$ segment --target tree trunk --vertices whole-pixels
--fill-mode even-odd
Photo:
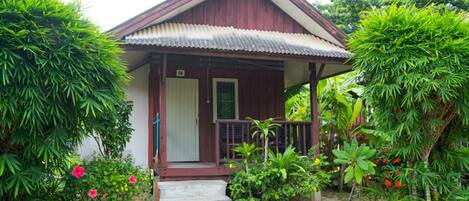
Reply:
[[[355,188],[356,184],[354,180],[352,183],[352,188],[348,198],[348,201],[352,201],[353,197],[353,195]]]
[[[339,192],[342,192],[343,191],[344,181],[344,173],[345,165],[341,165],[340,168],[340,174],[338,179],[339,179],[338,183],[339,187]]]
[[[425,184],[425,193],[426,201],[431,201],[431,193],[429,184]],[[428,170],[428,157],[424,159],[424,165],[427,170]]]

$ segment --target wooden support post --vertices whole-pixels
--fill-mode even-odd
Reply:
[[[324,64],[321,65],[318,74],[317,72],[317,68],[315,63],[310,63],[309,65],[310,77],[310,87],[311,119],[312,123],[311,128],[311,143],[312,147],[316,146],[316,155],[319,155],[319,143],[320,127],[318,106],[317,95],[317,85],[320,79],[322,72],[324,68]]]
[[[166,104],[165,99],[166,95],[165,91],[166,85],[166,76],[167,58],[167,54],[163,54],[162,56],[162,60],[161,65],[159,65],[158,84],[159,92],[159,103],[160,125],[160,165],[161,169],[165,169],[167,167],[167,163],[166,134]]]

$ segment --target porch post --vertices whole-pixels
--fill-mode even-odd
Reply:
[[[312,122],[311,131],[311,143],[312,147],[317,146],[316,153],[316,155],[319,155],[319,140],[320,130],[319,113],[318,109],[317,92],[317,85],[320,79],[322,72],[324,68],[324,64],[322,64],[318,73],[317,70],[316,63],[309,63],[310,79],[310,87],[311,119],[311,124]]]
[[[166,85],[166,76],[167,58],[167,54],[163,54],[162,57],[162,61],[160,66],[159,64],[159,77],[158,81],[159,95],[159,103],[160,125],[160,165],[162,169],[166,168],[167,167],[166,138],[166,105],[165,99],[166,95],[165,91]]]

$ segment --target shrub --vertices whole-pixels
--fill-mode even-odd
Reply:
[[[111,114],[90,120],[88,125],[87,132],[92,135],[96,142],[98,146],[100,152],[102,156],[109,158],[121,158],[124,150],[131,137],[133,129],[131,128],[131,124],[129,120],[130,115],[132,110],[132,104],[125,101],[121,101],[116,103],[115,107],[117,112]]]
[[[69,174],[64,178],[65,182],[63,197],[66,200],[86,200],[90,199],[103,200],[149,200],[152,185],[151,180],[150,171],[145,171],[138,167],[133,167],[131,158],[125,159],[111,159],[99,157],[95,157],[92,161],[81,164],[76,164],[72,166],[67,171]]]
[[[249,157],[253,159],[247,162],[244,160],[239,165],[242,167],[240,171],[232,175],[229,182],[229,189],[231,194],[231,198],[235,200],[303,200],[309,197],[315,192],[319,191],[319,189],[329,182],[329,175],[319,168],[320,163],[320,159],[315,159],[304,156],[299,156],[292,147],[288,147],[284,153],[274,153],[270,150],[266,163],[260,164],[260,156],[256,157]],[[257,153],[258,149],[252,149],[253,145],[241,145],[244,149],[239,148],[235,150],[252,150]]]
[[[115,42],[90,22],[82,17],[77,6],[73,4],[64,4],[58,0],[2,0],[0,4],[0,144],[0,200],[27,200],[43,191],[47,192],[52,191],[48,182],[54,183],[55,178],[66,165],[68,156],[74,153],[74,148],[79,144],[86,134],[83,130],[89,119],[107,116],[115,112],[113,105],[123,99],[122,85],[127,79],[125,69],[118,58],[120,50]]]
[[[363,75],[363,80],[366,85],[364,95],[367,102],[372,108],[377,132],[391,138],[391,145],[397,154],[407,160],[413,169],[418,169],[421,160],[427,173],[434,173],[444,178],[447,172],[457,172],[463,174],[469,172],[469,159],[467,152],[468,140],[467,129],[469,125],[469,91],[467,87],[469,83],[469,23],[466,12],[458,13],[431,7],[423,8],[390,6],[385,9],[370,12],[361,22],[361,28],[351,37],[350,46],[354,55],[353,64]],[[424,185],[415,186],[424,188],[427,200],[431,199],[430,189],[434,189],[440,193],[448,193],[430,179],[424,179]],[[462,188],[460,175],[457,180],[453,180],[450,189]],[[414,187],[413,194],[418,193]],[[435,192],[433,197],[438,197]]]

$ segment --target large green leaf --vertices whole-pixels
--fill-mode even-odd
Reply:
[[[355,170],[354,173],[355,181],[359,184],[363,183],[362,182],[363,174],[363,170],[362,172],[361,168],[355,167],[354,170]]]

